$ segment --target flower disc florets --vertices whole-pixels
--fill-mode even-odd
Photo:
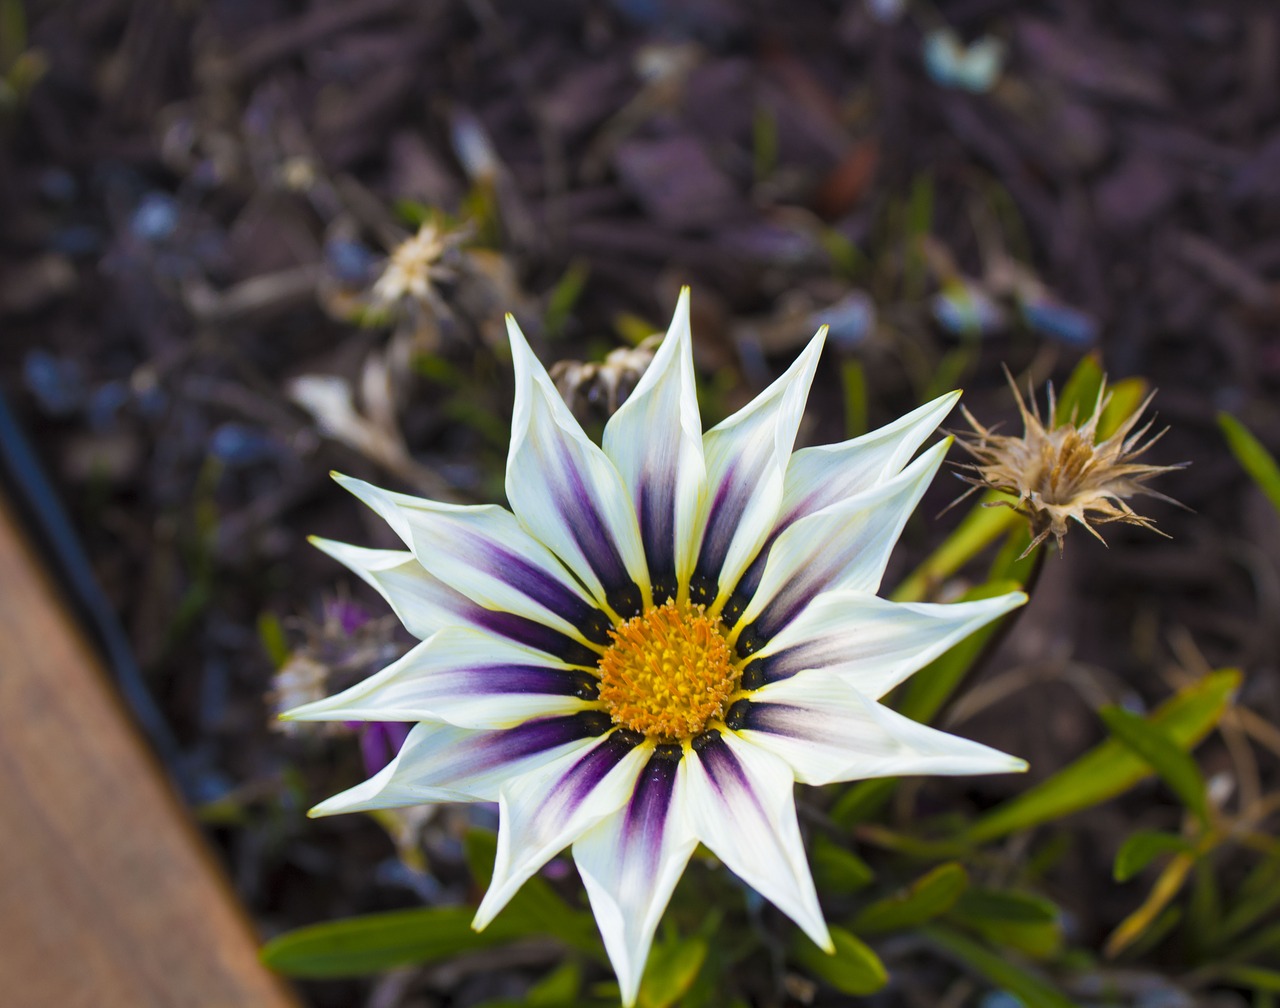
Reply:
[[[740,677],[718,617],[708,616],[704,606],[668,601],[622,623],[610,633],[613,643],[599,661],[599,697],[616,724],[660,743],[687,740],[705,730],[713,719],[723,716],[726,701],[737,690]]]

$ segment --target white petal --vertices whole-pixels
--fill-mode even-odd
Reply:
[[[348,567],[378,591],[389,602],[397,616],[411,633],[424,640],[444,627],[467,625],[538,650],[563,662],[591,667],[599,660],[599,648],[593,650],[574,638],[535,620],[479,605],[426,572],[413,554],[407,551],[368,549],[311,536],[313,544]]]
[[[427,573],[410,551],[369,549],[312,536],[309,542],[350,569],[381,594],[410,633],[421,639],[428,637],[444,626],[456,622],[461,613],[473,607],[472,603]]]
[[[507,497],[522,525],[553,550],[598,599],[629,618],[644,605],[639,592],[648,590],[648,575],[635,510],[621,476],[604,451],[588,439],[525,340],[512,316],[507,317],[516,383],[512,432],[506,472]]]
[[[336,695],[295,708],[281,716],[287,720],[423,721],[440,720],[465,728],[488,729],[508,728],[540,715],[571,714],[588,706],[579,696],[592,678],[536,651],[488,634],[463,627],[450,627],[439,632],[378,673]]]
[[[838,676],[863,695],[876,700],[944,652],[986,624],[1025,603],[1027,597],[1019,591],[983,600],[950,604],[896,603],[858,591],[834,591],[820,594],[801,614],[768,642],[748,666],[766,681],[780,680],[806,669],[820,669]]]
[[[509,511],[493,505],[459,506],[393,493],[356,479],[338,476],[337,481],[381,515],[412,550],[421,565],[430,574],[484,608],[503,611],[544,623],[576,638],[583,636],[607,647],[610,622],[547,548],[530,536]]]
[[[936,472],[951,442],[944,441],[925,452],[898,476],[884,484],[801,519],[789,526],[773,543],[759,583],[741,620],[762,644],[773,637],[823,591],[845,589],[875,593],[893,547],[905,523]]]
[[[787,469],[779,525],[783,527],[806,515],[867,490],[900,472],[921,444],[953,409],[960,396],[958,391],[941,396],[883,427],[843,443],[805,448],[794,452]]]
[[[727,733],[720,738],[688,752],[688,814],[696,835],[728,868],[794,920],[816,944],[830,951],[833,947],[818,901],[802,844],[794,807],[794,777],[784,761]]]
[[[579,753],[595,746],[601,725],[589,713],[574,716],[540,719],[503,731],[481,731],[428,722],[414,726],[393,762],[370,779],[317,805],[310,814],[314,816],[442,802],[497,801],[502,783],[566,754]]]
[[[800,782],[817,785],[874,777],[909,775],[963,775],[1015,772],[1027,769],[1025,762],[991,748],[920,724],[862,696],[834,675],[811,670],[754,691],[746,711],[737,706],[732,712],[736,731],[746,741],[785,760]]]
[[[676,584],[687,583],[694,562],[693,541],[698,499],[706,478],[701,425],[694,380],[689,315],[689,288],[682,290],[672,323],[651,363],[634,390],[605,426],[603,449],[616,466],[631,494],[646,551],[650,580],[674,593]],[[664,594],[655,587],[654,596]],[[665,599],[654,597],[658,605]]]
[[[616,731],[599,740],[591,749],[576,752],[504,783],[499,794],[500,825],[493,878],[471,925],[479,931],[494,918],[529,877],[552,857],[627,802],[652,747],[628,745]]]
[[[705,434],[703,440],[707,477],[705,491],[699,503],[697,528],[701,530],[695,579],[706,579],[707,585],[694,585],[693,602],[724,601],[774,527],[782,497],[785,473],[826,333],[824,326],[790,368],[747,406]],[[715,592],[715,599],[704,596],[698,589]]]
[[[586,889],[621,990],[624,1006],[634,1004],[657,925],[698,841],[686,819],[684,794],[687,774],[683,761],[653,756],[639,776],[633,795],[624,807],[586,832],[573,844],[573,856]]]

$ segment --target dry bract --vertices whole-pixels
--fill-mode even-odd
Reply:
[[[1099,422],[1110,400],[1104,381],[1090,416],[1079,425],[1074,414],[1069,422],[1055,423],[1056,407],[1052,385],[1048,392],[1047,425],[1032,395],[1030,410],[1009,376],[1024,428],[1021,436],[998,435],[978,422],[965,407],[960,407],[974,432],[959,442],[975,461],[965,467],[972,475],[963,477],[977,488],[991,488],[1015,496],[1018,502],[997,501],[991,506],[1009,506],[1030,521],[1034,537],[1023,556],[1053,534],[1060,550],[1072,519],[1105,543],[1095,526],[1119,521],[1158,531],[1152,520],[1134,512],[1125,499],[1143,493],[1172,503],[1171,499],[1145,486],[1146,480],[1183,465],[1150,465],[1137,461],[1164,432],[1150,434],[1151,420],[1134,431],[1154,392],[1108,437],[1097,443]]]

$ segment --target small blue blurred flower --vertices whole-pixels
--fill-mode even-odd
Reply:
[[[58,357],[40,347],[29,351],[23,362],[23,376],[25,385],[35,398],[38,405],[47,415],[66,416],[76,411],[83,402],[86,394],[84,374],[78,362]]]
[[[130,221],[130,229],[136,237],[151,242],[160,242],[172,236],[177,229],[179,214],[178,202],[171,195],[157,190],[145,194],[134,211]]]
[[[926,69],[932,79],[943,87],[960,89],[975,93],[985,93],[991,89],[1003,71],[1006,52],[1004,42],[991,36],[984,36],[967,47],[955,32],[947,27],[932,31],[925,37],[923,55]]]
[[[931,301],[932,312],[936,320],[948,331],[956,335],[969,335],[988,336],[998,331],[1005,326],[1004,312],[986,291],[973,282],[957,279],[948,280]]]
[[[1072,308],[1043,294],[1021,302],[1021,310],[1026,323],[1038,332],[1075,347],[1087,347],[1093,345],[1097,338],[1097,325],[1094,319],[1080,310]]]
[[[828,325],[830,340],[843,349],[851,349],[864,341],[874,330],[876,318],[875,304],[867,293],[859,290],[852,292],[826,308],[814,313],[810,318],[810,326]]]

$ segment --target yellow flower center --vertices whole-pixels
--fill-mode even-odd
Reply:
[[[689,739],[701,733],[712,719],[723,716],[726,701],[737,689],[741,678],[717,617],[707,616],[704,606],[668,601],[624,622],[609,633],[614,642],[599,660],[599,697],[615,723],[661,743]]]

